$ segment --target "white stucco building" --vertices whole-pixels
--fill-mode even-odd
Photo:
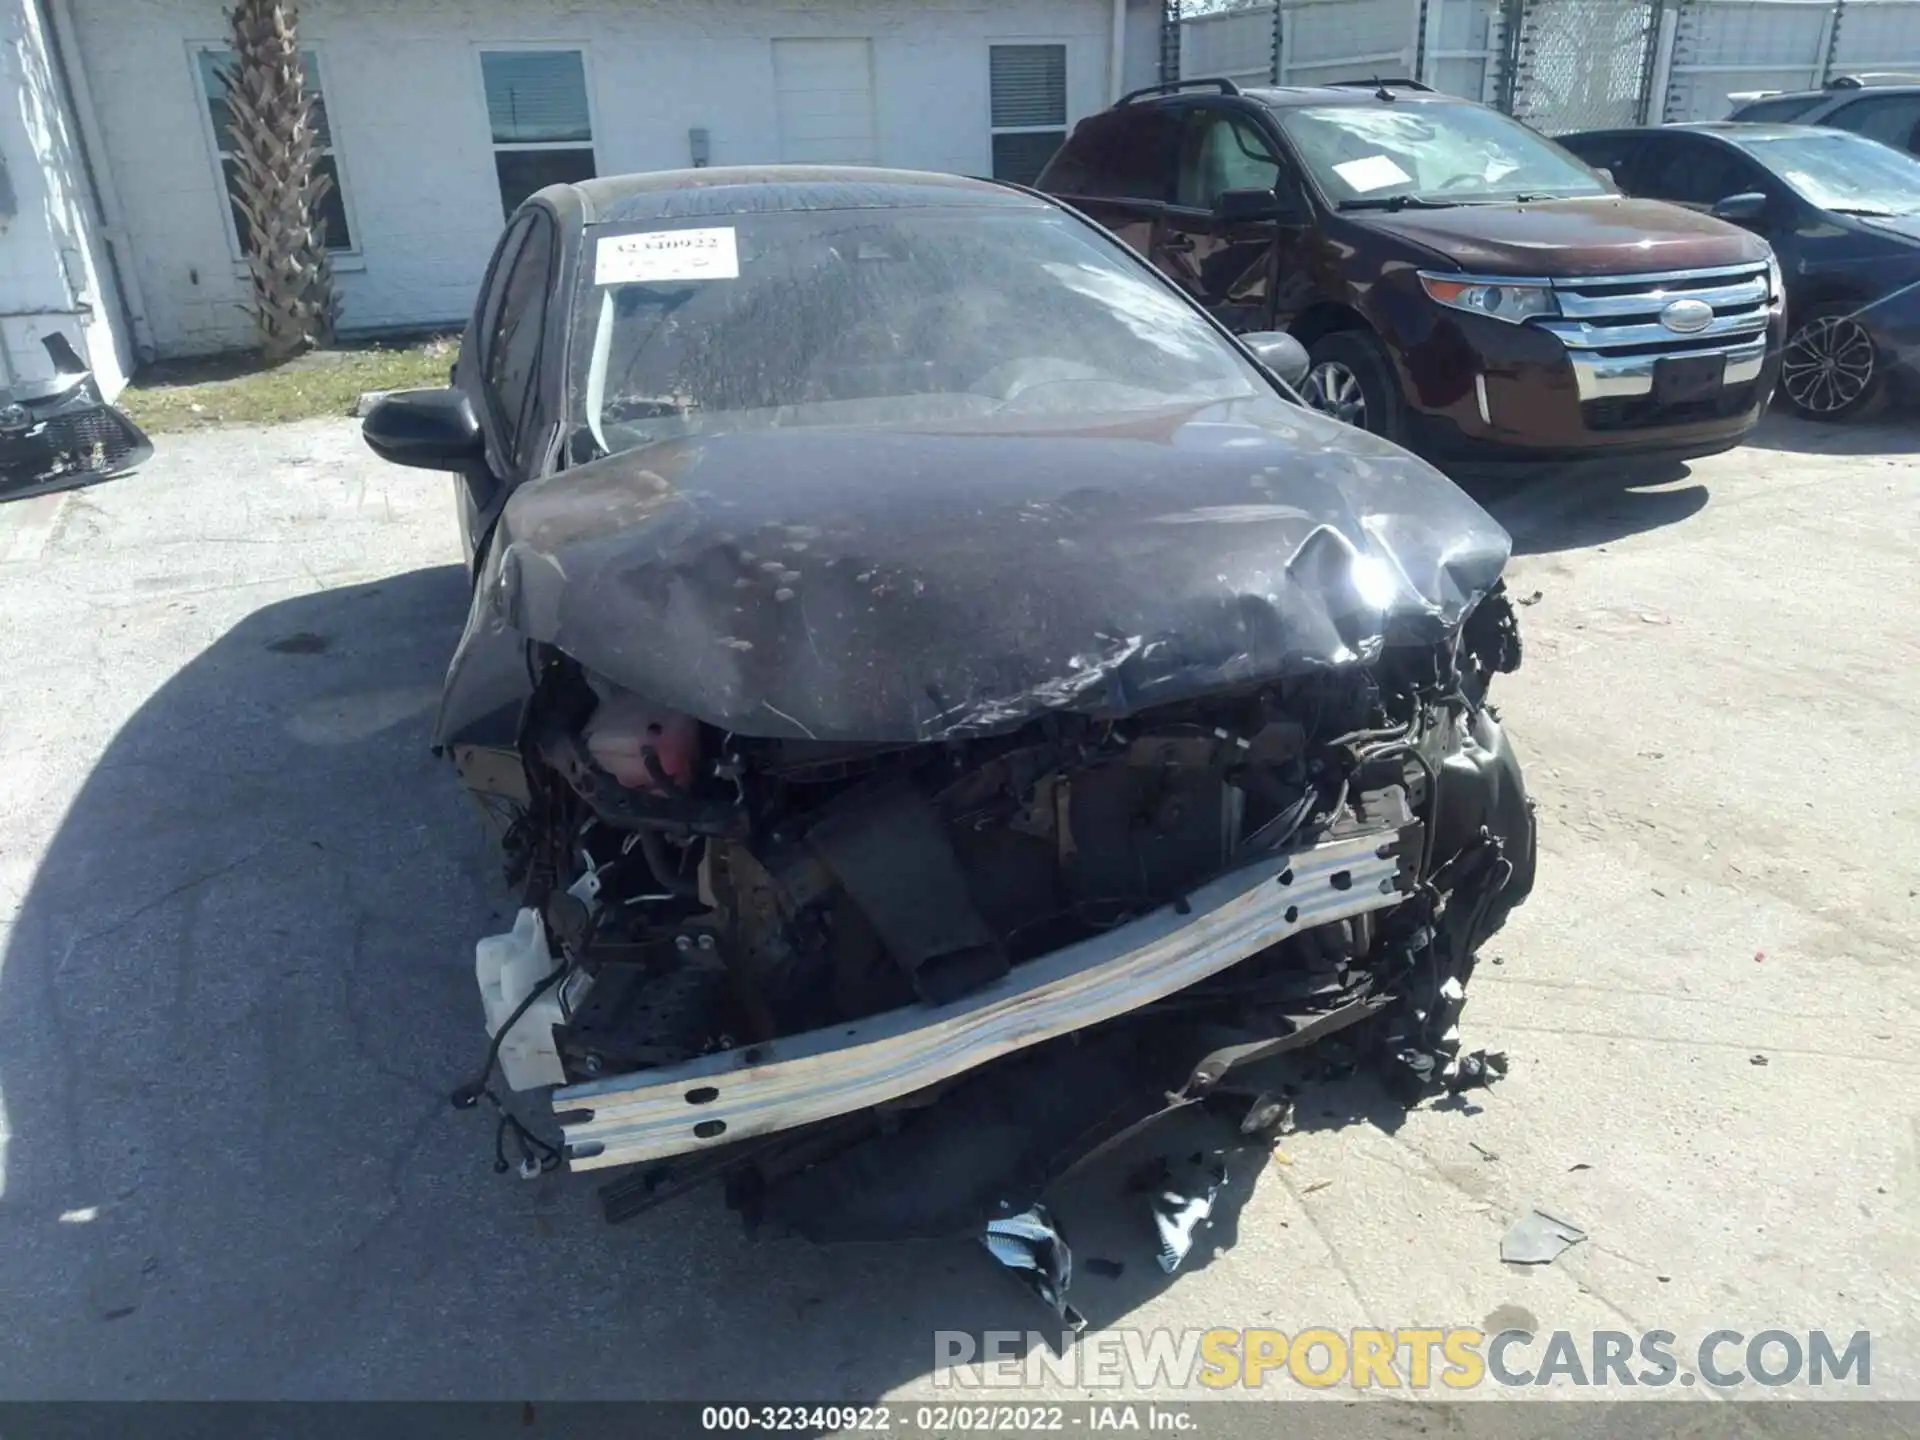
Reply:
[[[1029,179],[1066,129],[1127,86],[1156,79],[1159,0],[303,0],[300,33],[322,101],[337,195],[328,208],[346,331],[462,322],[508,207],[548,180],[687,166],[780,161],[867,163]],[[139,359],[214,351],[249,343],[245,271],[222,166],[225,132],[218,74],[226,25],[222,0],[0,0],[0,40],[11,98],[0,116],[0,332],[14,373],[35,374],[45,363],[36,336],[57,324],[88,354],[111,389]]]

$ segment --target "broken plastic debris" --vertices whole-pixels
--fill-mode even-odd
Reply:
[[[1290,1099],[1263,1091],[1252,1102],[1238,1127],[1243,1135],[1277,1136],[1293,1131],[1293,1103]]]
[[[1469,1089],[1491,1085],[1494,1080],[1505,1077],[1508,1070],[1508,1058],[1504,1052],[1491,1052],[1482,1050],[1455,1057],[1442,1072],[1442,1082],[1447,1090],[1454,1093]]]
[[[1151,1208],[1159,1241],[1155,1256],[1163,1273],[1173,1274],[1191,1251],[1196,1229],[1210,1219],[1212,1208],[1226,1179],[1226,1170],[1223,1164],[1207,1164],[1197,1155],[1188,1162],[1179,1178],[1171,1176],[1152,1195]]]
[[[1588,1234],[1580,1227],[1535,1207],[1513,1224],[1501,1241],[1500,1256],[1503,1262],[1519,1264],[1550,1264],[1569,1248],[1585,1240]]]
[[[1023,1213],[987,1221],[981,1240],[997,1262],[1016,1275],[1076,1333],[1084,1329],[1087,1321],[1066,1299],[1072,1276],[1071,1251],[1043,1205],[1036,1204]]]

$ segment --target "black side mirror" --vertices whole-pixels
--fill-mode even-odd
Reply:
[[[1296,391],[1305,381],[1309,367],[1309,358],[1306,350],[1296,338],[1284,332],[1252,332],[1239,337],[1260,362]]]
[[[1730,222],[1743,224],[1760,220],[1768,208],[1768,196],[1759,192],[1743,192],[1725,197],[1711,207],[1710,215]]]
[[[1295,215],[1294,207],[1271,189],[1258,189],[1248,188],[1224,190],[1217,196],[1214,207],[1214,217],[1223,223],[1240,223],[1284,219]]]
[[[363,439],[378,456],[392,463],[430,469],[458,470],[484,456],[484,441],[480,426],[465,393],[451,389],[423,389],[395,392],[376,403],[363,421]]]

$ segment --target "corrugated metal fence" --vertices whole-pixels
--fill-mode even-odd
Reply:
[[[1726,115],[1737,92],[1817,87],[1832,76],[1870,71],[1920,73],[1920,0],[1278,0],[1169,0],[1162,52],[1163,78],[1224,75],[1246,84],[1310,84],[1338,79],[1408,77],[1497,106],[1547,133],[1666,120],[1708,119]]]

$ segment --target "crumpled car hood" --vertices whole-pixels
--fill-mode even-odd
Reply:
[[[468,655],[486,631],[550,643],[617,685],[741,735],[911,743],[1013,730],[1048,709],[1116,716],[1231,686],[1374,659],[1385,642],[1444,635],[1498,579],[1511,545],[1502,527],[1437,471],[1396,447],[1278,400],[1262,398],[1104,418],[1005,417],[893,427],[765,429],[655,443],[523,487],[503,513],[440,721],[443,741],[487,704],[457,698],[464,666],[498,679],[509,667]]]

